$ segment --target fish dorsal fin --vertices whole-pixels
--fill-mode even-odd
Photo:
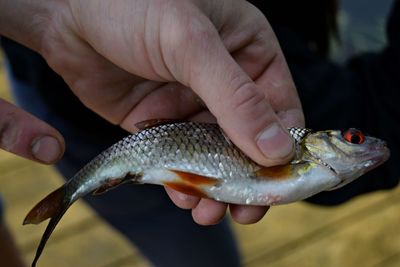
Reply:
[[[139,130],[143,130],[149,128],[162,125],[176,123],[181,122],[185,122],[184,120],[174,119],[150,119],[148,120],[142,121],[135,124],[135,125]]]
[[[291,136],[295,141],[298,144],[302,142],[302,141],[308,134],[312,132],[312,130],[307,128],[293,127],[292,128],[288,128],[288,130]]]

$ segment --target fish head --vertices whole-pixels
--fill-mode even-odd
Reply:
[[[303,146],[311,160],[328,168],[336,174],[342,181],[338,184],[331,190],[344,186],[367,172],[375,168],[385,162],[390,157],[390,151],[384,141],[374,137],[365,135],[357,129],[352,128],[345,131],[333,130],[313,132],[309,133],[304,139]]]

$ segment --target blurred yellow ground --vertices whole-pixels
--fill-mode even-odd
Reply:
[[[264,219],[255,225],[245,226],[234,224],[243,253],[245,266],[254,267],[262,266],[283,267],[295,266],[300,267],[359,267],[391,267],[400,266],[400,189],[375,193],[357,198],[344,205],[334,208],[323,208],[300,203],[272,208]],[[94,214],[83,202],[79,202],[70,208],[51,238],[40,260],[40,267],[108,267],[149,266],[139,254],[135,248]],[[61,179],[52,167],[40,165],[14,156],[6,152],[0,151],[0,192],[4,197],[6,204],[6,220],[13,233],[26,261],[30,263],[45,225],[23,227],[21,223],[27,211],[43,197],[62,183]],[[9,99],[4,71],[0,68],[0,97]]]

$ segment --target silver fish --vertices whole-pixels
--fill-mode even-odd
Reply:
[[[384,141],[363,134],[354,128],[343,133],[337,130],[319,131],[315,132],[309,129],[297,128],[290,128],[289,131],[296,143],[296,155],[290,164],[272,167],[264,167],[257,164],[240,151],[224,134],[216,124],[188,122],[172,122],[161,120],[152,120],[138,124],[142,130],[121,140],[97,156],[61,187],[49,195],[35,206],[25,218],[24,224],[37,224],[47,219],[51,218],[39,245],[32,266],[35,266],[47,241],[55,227],[68,208],[78,199],[90,193],[97,194],[102,193],[126,182],[155,184],[168,186],[180,192],[230,203],[253,205],[275,205],[299,201],[322,191],[336,189],[348,183],[387,160],[390,153]]]

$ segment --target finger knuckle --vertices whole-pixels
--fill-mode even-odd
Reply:
[[[19,130],[17,126],[15,115],[14,113],[10,112],[1,116],[0,121],[0,147],[5,150],[7,151],[11,151],[17,142],[19,135]]]
[[[249,81],[242,84],[235,90],[232,96],[232,106],[234,111],[242,116],[250,118],[258,118],[256,117],[262,114],[259,114],[265,111],[264,106],[266,100],[264,95],[257,87],[253,82]]]

